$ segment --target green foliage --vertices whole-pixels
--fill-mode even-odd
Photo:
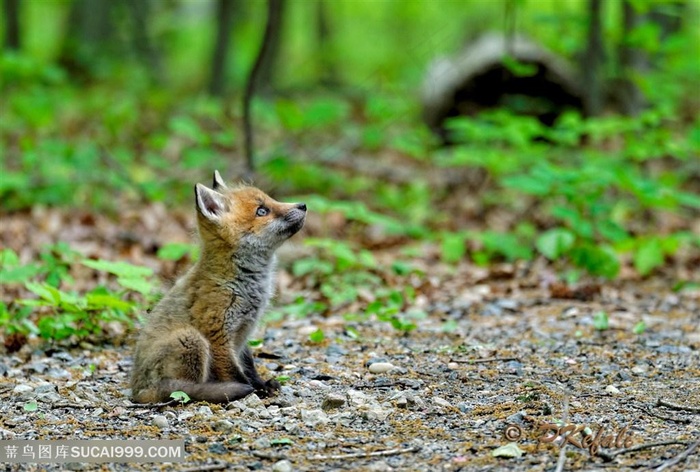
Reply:
[[[309,340],[313,343],[320,343],[324,341],[325,339],[325,334],[320,328],[309,334]]]
[[[286,438],[282,438],[278,439],[274,439],[270,440],[270,444],[273,446],[283,446],[292,445],[293,443],[292,439]]]
[[[185,392],[181,391],[175,391],[170,394],[170,398],[180,402],[182,404],[188,403],[191,399]]]
[[[169,243],[158,249],[157,254],[158,258],[168,261],[178,261],[184,258],[188,258],[191,260],[197,260],[199,255],[199,246],[194,244],[182,243]]]
[[[603,331],[609,329],[609,321],[608,314],[604,311],[598,311],[593,316],[593,325],[595,329],[599,331]]]
[[[137,299],[150,294],[153,290],[152,271],[147,268],[135,266],[121,262],[82,259],[79,253],[72,250],[65,244],[48,247],[41,255],[41,262],[20,266],[18,256],[8,248],[2,251],[2,264],[0,268],[0,284],[14,288],[21,287],[35,298],[22,298],[14,300],[8,305],[0,302],[0,326],[8,333],[36,334],[45,339],[61,340],[73,337],[80,339],[100,334],[105,323],[116,321],[131,326],[134,316],[141,306]],[[72,266],[79,263],[99,271],[116,275],[116,289],[99,286],[82,293],[63,289],[74,283],[70,273]],[[141,294],[136,298],[132,297],[134,292]]]
[[[287,375],[281,375],[274,378],[283,385],[291,380],[291,377]]]
[[[38,405],[36,401],[28,401],[30,402],[26,402],[23,406],[23,410],[27,412],[33,412],[37,411],[38,407]]]
[[[639,335],[643,334],[646,330],[646,325],[644,321],[639,321],[639,322],[635,324],[632,330],[633,334]]]
[[[576,114],[566,114],[550,129],[529,117],[516,116],[503,110],[480,114],[477,118],[456,118],[449,123],[453,138],[462,144],[440,155],[440,164],[446,166],[474,166],[483,168],[496,181],[497,191],[493,199],[494,203],[516,207],[523,200],[552,222],[552,227],[535,235],[534,245],[539,253],[552,261],[566,260],[593,275],[613,278],[619,273],[621,253],[632,251],[635,269],[644,276],[663,265],[667,256],[672,256],[679,248],[694,243],[683,233],[659,235],[638,233],[639,222],[649,222],[649,215],[663,212],[683,215],[698,211],[700,202],[696,194],[684,189],[689,177],[687,173],[649,173],[641,163],[672,155],[679,169],[690,169],[700,148],[692,137],[672,140],[667,127],[676,120],[670,114],[656,110],[647,111],[638,118],[608,117],[584,120]],[[479,241],[482,248],[471,254],[475,261],[483,264],[501,256],[507,260],[532,258],[530,235],[519,234],[518,227],[502,234],[488,232],[478,235],[449,234],[441,237],[443,260],[454,263],[466,255],[465,238]],[[613,140],[623,144],[619,152],[606,152],[600,147]],[[593,146],[581,145],[586,138]],[[524,219],[531,218],[533,214],[523,214]]]

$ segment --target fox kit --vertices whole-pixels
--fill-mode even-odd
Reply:
[[[200,259],[174,286],[153,309],[137,340],[131,383],[133,400],[142,403],[166,401],[173,391],[185,391],[192,399],[217,403],[235,400],[256,391],[265,396],[280,387],[276,380],[263,381],[257,372],[246,340],[266,306],[273,290],[274,253],[279,246],[302,228],[306,215],[306,205],[277,202],[258,189],[250,186],[228,187],[215,170],[213,190],[198,183],[195,187],[198,227],[201,243]]]

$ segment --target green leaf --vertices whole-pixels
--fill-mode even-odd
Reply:
[[[612,279],[617,275],[620,269],[620,264],[616,254],[612,249],[606,246],[595,246],[588,244],[571,249],[571,255],[572,261],[579,267],[586,269],[590,274],[601,276]]]
[[[662,266],[664,262],[664,252],[661,242],[656,238],[649,238],[642,241],[639,245],[634,255],[634,265],[639,274],[643,276],[647,275],[656,268]]]
[[[139,277],[120,277],[116,280],[122,287],[131,290],[136,291],[144,295],[148,295],[153,289],[153,284],[149,281],[143,278]]]
[[[263,345],[263,340],[261,339],[249,339],[248,342],[248,346],[253,347],[258,347]]]
[[[87,259],[80,262],[86,266],[96,270],[108,272],[117,276],[129,279],[130,278],[138,278],[149,277],[153,275],[153,270],[147,267],[137,266],[121,261],[116,262],[103,260],[91,260]]]
[[[555,260],[568,252],[575,242],[575,237],[569,230],[558,228],[543,232],[536,240],[536,247],[544,256],[551,260]]]
[[[42,268],[33,264],[29,264],[29,265],[0,270],[0,284],[17,283],[24,283],[42,272]]]
[[[191,400],[187,393],[186,393],[182,391],[175,391],[170,394],[170,398],[172,398],[182,403],[187,403]]]
[[[441,328],[443,332],[451,333],[456,331],[457,330],[459,326],[456,320],[452,319],[449,319],[443,323]]]
[[[89,309],[110,309],[108,308],[124,311],[128,311],[135,307],[133,304],[125,301],[113,295],[98,293],[88,293],[86,296],[87,305]]]
[[[287,382],[291,379],[291,377],[287,375],[281,375],[274,378],[281,384],[283,384]]]
[[[163,246],[157,251],[157,257],[163,260],[177,261],[189,255],[192,260],[196,254],[197,246],[191,244],[181,243],[171,243]]]
[[[278,439],[272,439],[269,443],[273,446],[288,445],[292,445],[293,443],[292,439],[286,438],[282,438]]]
[[[646,329],[646,325],[644,321],[639,321],[639,322],[635,324],[632,330],[633,334],[640,335],[644,333]]]
[[[19,256],[11,249],[7,248],[0,251],[0,268],[6,269],[16,267],[19,263]]]
[[[38,407],[37,402],[35,401],[29,401],[23,405],[23,410],[27,412],[32,412],[37,411]]]
[[[321,329],[317,329],[317,330],[309,334],[309,340],[314,343],[320,343],[325,340],[325,335]]]
[[[536,64],[522,62],[509,55],[505,55],[502,59],[502,63],[511,73],[517,77],[530,77],[536,74],[538,69]]]
[[[521,457],[525,452],[518,447],[517,443],[511,442],[507,444],[496,449],[492,451],[491,455],[494,457],[515,458]]]
[[[43,283],[30,282],[26,282],[25,286],[28,290],[37,295],[41,298],[49,302],[55,306],[59,305],[61,301],[61,294],[59,290],[47,284]]]
[[[466,253],[465,236],[459,233],[447,233],[442,236],[441,247],[442,260],[449,263],[455,263],[463,259]]]
[[[608,314],[604,311],[600,311],[595,313],[593,317],[593,325],[595,329],[601,331],[609,329],[609,321]]]

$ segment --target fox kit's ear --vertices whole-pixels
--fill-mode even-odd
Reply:
[[[214,171],[213,182],[213,189],[216,190],[222,189],[226,189],[228,188],[217,169]]]
[[[218,222],[226,207],[225,199],[223,195],[200,184],[196,184],[195,187],[196,205],[199,212],[209,220]]]

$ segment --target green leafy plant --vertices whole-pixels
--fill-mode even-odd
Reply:
[[[609,329],[609,319],[608,314],[604,311],[597,311],[593,316],[593,325],[596,330],[600,331],[604,331]]]
[[[71,337],[84,338],[100,334],[105,323],[116,321],[128,325],[132,325],[134,315],[141,306],[137,299],[130,299],[130,295],[135,292],[140,296],[152,294],[154,284],[151,270],[120,262],[85,260],[77,253],[65,245],[49,247],[41,254],[40,261],[21,266],[15,253],[9,250],[3,250],[0,277],[3,284],[22,287],[28,294],[33,294],[36,298],[19,298],[8,304],[0,303],[0,326],[8,333],[36,334],[45,339],[61,340]],[[67,290],[62,287],[72,285],[73,279],[70,273],[71,265],[80,264],[116,275],[119,290],[111,290],[101,285],[82,293]]]

